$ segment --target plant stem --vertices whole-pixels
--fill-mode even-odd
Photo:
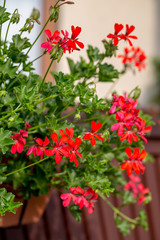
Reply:
[[[106,115],[101,115],[103,116],[99,116],[86,119],[80,120],[73,122],[74,123],[79,123],[92,120],[99,119],[106,117]]]
[[[129,217],[124,214],[117,208],[113,205],[112,204],[101,192],[98,192],[98,194],[111,208],[114,212],[114,213],[119,215],[120,216],[124,219],[133,224],[137,224],[138,223],[137,219],[133,219]]]
[[[1,118],[0,117],[0,121],[10,116],[11,115],[13,114],[11,113],[14,113],[23,109],[22,107],[20,108],[21,105],[19,105],[16,109],[12,111],[8,114]]]
[[[1,48],[1,36],[2,28],[2,24],[0,24],[0,50]],[[6,1],[6,0],[4,0],[3,6],[5,9]]]
[[[41,99],[35,102],[34,104],[36,105],[40,103],[48,100],[49,99],[55,98],[59,95],[52,95],[43,99]]]
[[[26,55],[28,55],[28,54],[32,48],[39,38],[43,32],[45,28],[50,20],[50,15],[48,19],[49,20],[47,20],[39,34],[30,47],[27,52]]]
[[[76,113],[76,109],[75,111],[62,117],[57,119],[57,120],[61,120],[66,118]]]
[[[38,164],[48,159],[50,157],[47,157],[43,159],[33,163],[29,165],[19,169],[13,171],[5,175],[5,176],[9,176],[13,174],[28,168]]]
[[[46,125],[46,123],[44,123],[39,125],[38,125],[34,127],[29,128],[29,134],[31,129],[32,130],[42,127]]]
[[[11,22],[11,18],[10,20],[6,31],[6,34],[4,42],[4,47],[5,47],[7,39],[8,33],[10,26]]]
[[[6,4],[6,0],[4,0],[3,8],[4,7],[5,7]]]
[[[48,68],[45,74],[43,79],[42,80],[41,84],[39,88],[39,92],[43,84],[48,73],[51,67],[54,60],[55,59],[52,59]]]

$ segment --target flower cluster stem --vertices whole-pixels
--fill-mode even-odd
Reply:
[[[47,157],[43,159],[33,163],[24,167],[13,171],[5,175],[6,177],[12,175],[13,175],[13,174],[28,168],[38,164],[48,159],[50,157]]]
[[[49,17],[41,30],[37,37],[32,44],[28,50],[26,54],[27,56],[28,54],[39,38],[43,32],[45,28],[50,20],[50,15]]]
[[[44,82],[49,71],[53,63],[54,59],[54,57],[51,61],[49,66],[42,80],[41,84],[39,88],[39,92]]]
[[[136,225],[138,223],[138,219],[136,218],[137,219],[133,219],[129,217],[124,214],[110,202],[101,192],[98,192],[98,195],[110,206],[108,207],[112,207],[110,208],[112,209],[114,213],[118,215],[129,222]]]

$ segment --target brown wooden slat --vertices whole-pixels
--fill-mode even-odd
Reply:
[[[45,232],[44,230],[43,223],[42,219],[37,223],[36,223],[28,225],[28,231],[29,239],[32,240],[47,240],[45,236]],[[23,238],[20,239],[23,240]]]
[[[4,240],[8,240],[12,239],[16,240],[20,240],[24,239],[24,237],[23,233],[22,228],[11,228],[5,231],[6,239]]]
[[[104,222],[105,230],[105,236],[107,236],[107,240],[113,239],[115,240],[119,240],[119,237],[113,217],[113,212],[111,208],[106,204],[104,200],[102,200],[101,198],[100,203],[102,206],[103,214],[103,218],[102,218]],[[110,197],[109,200],[113,202],[113,197]]]
[[[48,226],[51,232],[51,235],[53,240],[67,240],[66,228],[61,205],[61,201],[59,197],[59,193],[55,190],[53,190],[52,193],[51,198],[46,210],[47,214],[48,222]]]
[[[92,214],[88,214],[88,212],[86,208],[85,210],[86,218],[88,223],[88,227],[90,240],[104,240],[103,235],[101,231],[100,223],[101,221],[99,214],[99,213],[96,203],[95,205],[95,209],[93,213]]]
[[[159,183],[157,183],[155,175],[154,166],[154,164],[150,163],[148,163],[146,169],[144,176],[143,176],[145,180],[145,187],[149,187],[151,191],[152,195],[152,200],[147,207],[149,224],[151,236],[151,240],[155,240],[159,239],[160,229],[159,219],[160,209],[159,201],[157,192],[159,188]]]
[[[66,217],[68,223],[70,235],[70,240],[86,240],[86,238],[84,226],[82,222],[80,223],[76,222],[76,221],[70,213],[68,209],[66,207],[65,211]]]

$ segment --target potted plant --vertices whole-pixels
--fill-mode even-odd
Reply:
[[[145,172],[145,162],[149,159],[142,143],[147,141],[145,134],[150,132],[152,123],[149,116],[143,114],[137,107],[137,101],[141,90],[137,87],[128,94],[119,95],[115,91],[111,98],[99,98],[96,92],[96,82],[115,82],[131,68],[137,68],[140,72],[145,66],[145,53],[138,47],[132,45],[131,38],[136,42],[136,37],[133,32],[136,27],[114,23],[114,34],[108,34],[102,42],[105,51],[101,52],[97,47],[89,45],[87,51],[88,60],[81,57],[79,61],[75,63],[71,58],[67,59],[70,69],[70,74],[51,71],[56,83],[54,86],[51,82],[45,82],[46,77],[54,61],[59,62],[65,52],[71,53],[77,50],[84,50],[84,45],[80,39],[81,26],[71,26],[71,31],[65,30],[52,32],[46,27],[49,21],[57,22],[61,5],[74,3],[70,1],[58,0],[56,4],[49,9],[50,16],[32,45],[27,37],[23,37],[23,32],[31,31],[35,22],[39,23],[39,11],[35,9],[19,32],[12,36],[11,42],[7,41],[8,32],[12,24],[18,24],[20,17],[17,8],[12,15],[5,8],[6,0],[4,0],[4,4],[0,8],[0,30],[4,22],[9,22],[5,37],[0,39],[0,77],[1,81],[0,92],[0,104],[1,108],[0,117],[0,148],[1,158],[0,173],[1,189],[0,212],[4,223],[6,211],[15,213],[15,208],[19,207],[16,215],[20,216],[16,224],[21,222],[24,213],[21,204],[26,208],[26,201],[32,201],[35,197],[48,195],[50,189],[56,188],[60,191],[63,206],[68,208],[76,219],[80,219],[81,209],[86,206],[90,215],[93,211],[98,197],[102,197],[114,212],[114,217],[118,228],[124,235],[137,225],[141,225],[147,228],[145,211],[141,209],[137,217],[132,219],[121,212],[123,206],[137,202],[141,205],[148,203],[151,198],[149,189],[141,183],[140,175]],[[47,40],[41,46],[44,50],[43,54],[36,58],[42,57],[45,53],[50,55],[51,62],[43,78],[34,72],[33,61],[29,61],[28,54],[37,40],[44,31]],[[107,58],[116,57],[120,40],[125,41],[130,45],[124,49],[124,54],[118,55],[122,60],[122,70],[118,71],[112,64],[107,63]],[[107,197],[111,194],[121,198],[123,204],[118,207],[113,206]],[[14,194],[19,200],[14,201]],[[43,201],[47,203],[48,199]]]

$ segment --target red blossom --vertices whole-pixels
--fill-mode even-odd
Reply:
[[[23,151],[23,148],[26,143],[26,140],[22,137],[28,137],[28,132],[24,130],[20,129],[20,135],[19,133],[15,133],[15,135],[9,137],[14,140],[15,144],[13,145],[12,145],[11,149],[11,153],[14,154],[17,152],[20,153]]]
[[[59,130],[61,136],[66,136],[67,135],[68,139],[72,139],[74,132],[73,128],[70,127],[65,129],[65,132],[61,129]],[[65,133],[67,133],[65,134]]]
[[[135,27],[136,26],[131,25],[130,28],[128,24],[126,24],[126,33],[119,36],[120,38],[126,41],[128,41],[130,46],[134,46],[133,45],[130,39],[130,38],[133,39],[137,39],[137,36],[131,35],[130,34],[134,31]]]
[[[92,189],[91,188],[87,189],[84,193],[83,189],[78,186],[79,187],[74,187],[70,188],[70,193],[65,193],[60,196],[63,201],[63,206],[69,206],[70,202],[71,204],[71,200],[73,201],[75,205],[79,205],[79,209],[82,209],[84,206],[88,208],[88,213],[91,214],[94,210],[94,202],[98,197],[97,193]]]
[[[73,52],[73,50],[79,50],[80,47],[82,49],[84,48],[84,44],[82,42],[78,41],[78,38],[77,38],[81,31],[81,27],[77,26],[78,27],[74,27],[72,24],[71,28],[72,34],[70,38],[69,35],[68,31],[65,31],[61,30],[62,36],[61,38],[60,33],[58,30],[55,31],[53,35],[51,35],[51,31],[50,30],[46,30],[44,31],[48,37],[47,42],[42,43],[41,46],[43,48],[47,49],[50,54],[50,52],[54,45],[56,45],[64,51],[64,52],[69,51],[69,53]],[[79,48],[77,48],[78,45]]]
[[[36,141],[38,145],[39,146],[34,145],[28,150],[27,155],[31,154],[33,152],[34,157],[36,156],[40,156],[40,160],[44,159],[43,158],[43,153],[45,153],[48,157],[48,152],[46,148],[47,145],[48,147],[49,141],[49,140],[46,136],[44,141],[44,143],[42,139],[38,138],[37,137]]]
[[[96,144],[95,137],[100,140],[103,141],[103,138],[99,135],[94,132],[98,131],[102,126],[102,124],[100,122],[96,123],[94,122],[96,121],[91,121],[92,132],[91,130],[91,132],[87,132],[84,136],[84,137],[85,140],[89,140],[89,138],[92,146]]]
[[[67,41],[66,45],[67,44],[68,49],[65,50],[68,50],[70,52],[77,49],[77,45],[82,49],[84,48],[84,44],[83,43],[78,41],[78,38],[77,38],[81,31],[81,27],[74,27],[72,24],[71,29],[72,33],[71,38]]]
[[[127,64],[129,65],[134,64],[134,66],[138,68],[138,71],[140,71],[146,67],[145,60],[146,60],[146,56],[144,51],[142,51],[140,47],[134,48],[136,47],[131,47],[133,48],[128,49],[130,48],[125,48],[124,50],[124,54],[118,55],[119,58],[122,58],[122,62],[123,64]]]
[[[62,38],[58,35],[60,35],[60,33],[57,29],[53,34],[54,35],[51,35],[51,31],[47,29],[47,30],[44,31],[45,33],[48,37],[47,42],[42,43],[41,46],[43,48],[47,49],[49,54],[51,50],[53,48],[53,44],[58,44],[58,41]]]
[[[148,143],[147,142],[147,140],[144,136],[144,134],[151,131],[151,126],[147,126],[146,128],[145,124],[146,124],[144,119],[141,119],[140,116],[137,120],[137,122],[135,123],[137,127],[137,131],[139,136],[140,136],[140,138],[144,140],[144,142]]]
[[[69,153],[70,161],[74,161],[76,167],[77,167],[79,163],[77,159],[76,155],[81,158],[82,158],[81,152],[80,154],[78,151],[79,147],[81,143],[81,139],[77,137],[76,138],[74,142],[72,139],[69,139],[68,143],[69,145],[68,150],[69,148]]]
[[[26,122],[25,124],[25,128],[27,132],[28,130],[31,126],[30,124]]]
[[[144,188],[144,186],[141,182],[140,184],[141,180],[138,176],[135,176],[132,174],[129,176],[130,180],[125,186],[124,189],[127,190],[132,190],[133,194],[133,198],[138,199],[138,204],[140,204],[145,201],[146,194],[149,193],[149,188]]]
[[[115,47],[116,46],[118,45],[118,40],[119,42],[118,37],[119,39],[120,35],[118,35],[121,30],[122,30],[124,26],[121,24],[115,23],[114,27],[115,31],[114,34],[109,34],[108,33],[107,38],[109,38],[113,39]]]
[[[68,137],[65,135],[60,138],[60,140],[58,140],[58,136],[54,131],[52,134],[51,132],[51,137],[55,144],[56,145],[52,145],[53,148],[49,150],[46,150],[46,155],[49,156],[53,156],[55,153],[55,159],[56,163],[60,163],[61,161],[61,156],[63,156],[68,157],[69,155],[68,147],[65,145],[63,144],[66,143],[68,141]]]
[[[145,169],[145,167],[141,164],[142,160],[146,158],[147,154],[144,149],[140,152],[141,151],[137,148],[134,148],[133,154],[128,146],[125,150],[126,154],[128,155],[129,159],[125,161],[125,162],[121,164],[121,169],[123,170],[127,170],[128,177],[130,174],[131,176],[133,169],[137,175],[138,174],[140,173],[143,174]]]

